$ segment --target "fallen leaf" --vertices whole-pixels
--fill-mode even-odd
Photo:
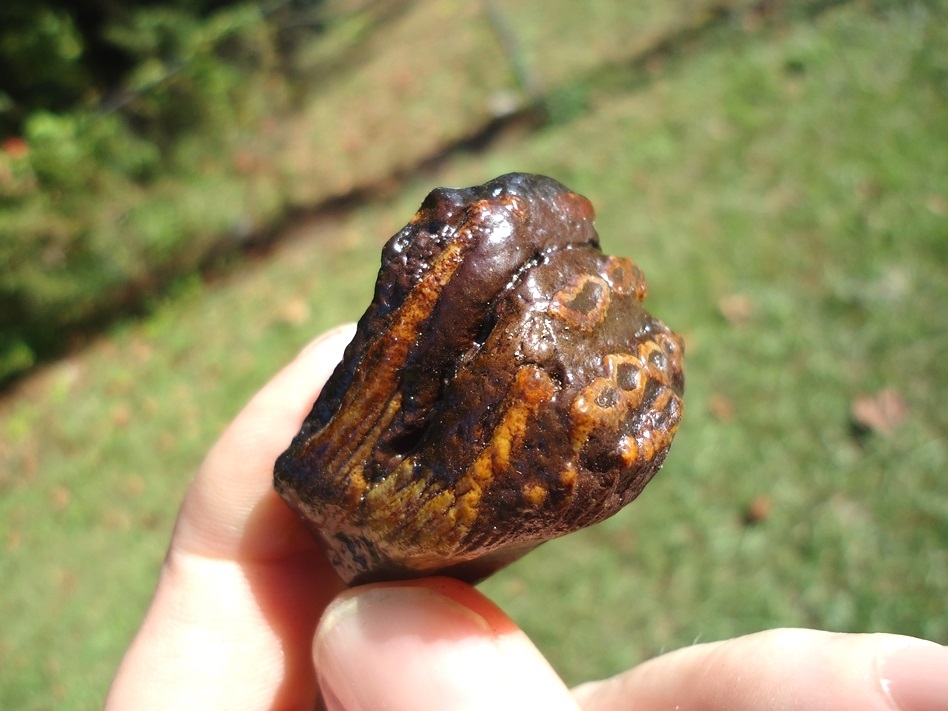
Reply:
[[[862,430],[888,436],[904,421],[908,413],[908,406],[899,392],[894,388],[886,388],[874,394],[856,397],[851,403],[851,416],[854,424]]]
[[[725,395],[720,393],[716,393],[711,396],[708,406],[710,413],[716,420],[724,422],[729,421],[733,418],[734,412],[734,406],[732,401]]]
[[[18,159],[28,157],[30,150],[29,145],[22,137],[7,137],[0,145],[0,149],[10,157],[14,159]]]
[[[63,511],[68,506],[71,499],[70,491],[62,485],[53,487],[50,495],[53,508],[57,511]]]
[[[310,315],[309,305],[303,297],[296,297],[289,300],[283,304],[279,311],[278,317],[280,321],[292,326],[299,326],[306,322]]]
[[[748,504],[743,517],[746,524],[751,525],[760,523],[766,520],[770,516],[773,506],[772,501],[767,495],[758,495]]]
[[[131,409],[127,404],[121,403],[113,407],[112,416],[113,425],[117,428],[123,428],[131,421]]]
[[[753,314],[753,303],[751,299],[747,294],[737,293],[721,297],[718,302],[718,309],[727,321],[734,326],[740,326],[744,325],[749,321]]]
[[[945,196],[938,194],[931,194],[926,200],[926,206],[931,213],[937,216],[945,216],[948,211],[948,200]]]

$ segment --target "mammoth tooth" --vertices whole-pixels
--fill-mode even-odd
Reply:
[[[637,496],[662,465],[682,415],[683,341],[642,307],[647,290],[642,272],[631,259],[602,254],[594,224],[590,202],[549,177],[514,173],[468,189],[439,188],[430,193],[409,223],[385,244],[373,301],[359,322],[355,336],[291,444],[275,463],[275,488],[315,534],[339,575],[349,584],[445,573],[474,583],[543,542],[610,517]]]

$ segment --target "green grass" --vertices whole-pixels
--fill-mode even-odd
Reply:
[[[148,600],[181,496],[204,451],[245,400],[313,334],[342,320],[355,318],[369,300],[381,242],[402,225],[434,184],[473,184],[512,169],[549,173],[593,199],[605,249],[634,257],[649,276],[649,308],[686,337],[686,417],[665,468],[638,501],[607,523],[546,545],[481,586],[525,628],[569,682],[614,673],[660,651],[773,626],[800,625],[852,631],[888,630],[948,641],[948,412],[943,405],[948,383],[948,27],[945,3],[852,3],[808,17],[792,12],[776,24],[727,21],[641,67],[616,65],[587,77],[580,106],[559,115],[571,117],[528,137],[513,138],[480,155],[459,155],[437,174],[416,178],[389,200],[307,226],[265,260],[249,263],[214,284],[186,283],[145,321],[120,326],[85,351],[38,374],[0,402],[0,669],[0,708],[36,709],[96,707]],[[907,401],[907,418],[889,435],[854,433],[849,418],[853,398],[892,387]],[[763,496],[770,514],[753,525],[744,521],[749,504]],[[727,310],[728,298],[746,307],[738,316]]]

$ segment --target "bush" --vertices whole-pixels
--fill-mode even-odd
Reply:
[[[28,6],[5,4],[0,11],[0,61],[8,70],[0,102],[0,261],[7,266],[0,275],[0,383],[65,347],[87,328],[141,304],[176,275],[192,273],[236,218],[219,208],[223,197],[241,199],[230,160],[235,142],[279,108],[282,91],[275,34],[257,5],[188,0],[158,4],[139,2],[117,6],[47,1]],[[184,197],[194,209],[175,207]]]

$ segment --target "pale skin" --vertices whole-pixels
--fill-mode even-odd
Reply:
[[[331,711],[505,709],[611,711],[801,709],[937,711],[948,709],[948,650],[934,643],[897,635],[845,635],[807,630],[773,630],[722,642],[697,645],[653,659],[612,679],[584,684],[570,692],[523,632],[502,611],[468,585],[442,578],[346,590],[306,531],[272,489],[273,462],[295,433],[353,333],[351,325],[332,331],[313,342],[247,405],[208,454],[183,503],[152,604],[115,677],[106,702],[106,709],[327,709]]]

